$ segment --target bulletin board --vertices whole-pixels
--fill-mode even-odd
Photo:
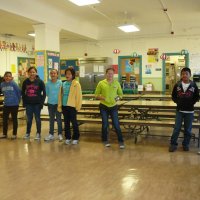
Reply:
[[[137,84],[142,84],[142,56],[133,57],[129,56],[119,56],[118,59],[118,79],[120,83],[122,79],[122,76],[126,76],[126,81],[129,82],[130,82],[130,78],[132,76],[130,75],[135,76]]]
[[[23,82],[27,77],[27,71],[29,67],[35,67],[35,58],[19,57],[17,59],[18,80],[19,87],[21,87]]]
[[[78,59],[61,59],[60,62],[60,76],[61,80],[65,80],[65,70],[69,67],[73,67],[76,73],[76,77],[79,77],[79,64]]]
[[[60,75],[60,54],[59,52],[51,51],[46,51],[46,55],[47,71],[47,82],[50,78],[49,75],[51,70],[53,69],[57,69]]]

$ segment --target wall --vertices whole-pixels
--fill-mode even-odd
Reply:
[[[2,45],[2,41],[4,41],[8,44],[13,44],[11,43],[17,44],[15,43],[19,44],[20,48],[14,51],[9,48],[0,50],[0,75],[3,76],[6,70],[7,71],[12,71],[15,80],[18,81],[18,77],[17,68],[18,68],[17,63],[17,57],[34,57],[32,53],[33,48],[34,44],[34,41],[32,40],[21,39],[16,37],[4,37],[0,36],[1,45],[0,46]],[[20,49],[23,46],[21,45],[26,46],[26,50],[20,50]]]
[[[142,73],[143,81],[142,79],[143,84],[150,82],[154,83],[154,89],[160,91],[162,88],[162,70],[156,74],[145,74],[145,67],[148,63],[148,59],[147,52],[149,48],[159,48],[159,58],[162,53],[175,53],[179,52],[183,49],[188,50],[191,58],[192,67],[198,65],[200,70],[200,63],[198,63],[199,58],[195,60],[200,54],[200,36],[182,37],[177,37],[174,35],[170,35],[170,37],[160,38],[138,38],[140,39],[133,38],[117,40],[107,40],[96,42],[77,42],[61,43],[61,58],[80,58],[85,57],[83,53],[87,53],[89,55],[86,57],[94,57],[98,56],[107,57],[111,57],[113,61],[113,64],[118,64],[118,56],[126,56],[130,55],[134,52],[137,52],[138,55],[142,55]],[[159,61],[154,67],[158,68],[162,68],[162,61],[160,58]],[[113,54],[113,49],[120,49],[120,54]]]

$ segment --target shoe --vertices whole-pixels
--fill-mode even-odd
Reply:
[[[7,137],[8,136],[4,134],[0,136],[0,139],[6,139]]]
[[[58,135],[58,139],[60,142],[64,139],[63,138],[62,134],[60,134]]]
[[[72,143],[73,145],[77,145],[78,144],[78,140],[73,140]]]
[[[71,142],[71,140],[70,139],[66,139],[65,142],[65,144],[69,145]]]
[[[196,153],[198,154],[199,155],[200,155],[200,151]]]
[[[122,142],[120,145],[119,143],[119,148],[122,149],[126,148],[125,147],[125,146]]]
[[[30,139],[30,134],[26,134],[23,138],[24,139]]]
[[[35,140],[40,140],[41,139],[41,135],[38,133],[36,133],[36,135],[34,139]]]
[[[189,147],[187,146],[183,146],[183,151],[189,151]]]
[[[177,146],[175,145],[170,145],[169,148],[169,152],[173,152],[177,150]]]
[[[16,135],[12,135],[11,138],[13,140],[17,139],[17,136]]]
[[[105,142],[104,143],[105,148],[106,147],[110,147],[112,145],[107,141]]]
[[[50,134],[46,137],[45,137],[44,141],[49,141],[54,140],[54,135]]]

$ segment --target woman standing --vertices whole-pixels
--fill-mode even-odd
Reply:
[[[34,67],[30,67],[28,70],[28,76],[30,77],[25,80],[24,81],[22,85],[22,95],[23,105],[26,109],[27,123],[26,135],[25,133],[24,139],[29,139],[32,125],[33,113],[35,117],[37,131],[36,134],[35,140],[40,140],[41,136],[41,121],[40,116],[41,110],[43,107],[43,106],[46,96],[45,86],[43,81],[37,76],[37,69]]]
[[[77,111],[81,109],[82,103],[82,92],[81,87],[78,81],[75,80],[75,72],[73,68],[68,68],[65,70],[65,74],[66,80],[63,84],[63,86],[60,92],[59,103],[59,110],[61,110],[61,105],[64,118],[65,132],[66,142],[65,140],[66,145],[71,143],[71,138],[72,138],[72,144],[76,145],[77,144],[78,144],[80,134],[79,133],[79,129],[77,121]],[[73,133],[72,137],[71,136],[70,125],[70,121],[72,124],[73,129]]]

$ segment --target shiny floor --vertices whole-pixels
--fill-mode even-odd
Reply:
[[[100,143],[100,136],[97,132],[101,127],[92,125],[94,126],[89,127],[90,133],[81,133],[81,139],[79,145],[66,145],[56,140],[52,142],[45,142],[42,140],[39,142],[32,140],[28,141],[21,139],[25,131],[25,123],[21,122],[18,132],[19,139],[15,140],[5,139],[0,139],[0,200],[102,200],[170,200],[174,199],[179,200],[196,200],[200,199],[200,156],[196,154],[197,150],[196,143],[192,142],[190,152],[183,152],[180,146],[177,152],[173,153],[168,153],[168,138],[161,138],[155,137],[143,138],[135,145],[133,140],[125,134],[126,149],[119,150],[115,135],[111,133],[111,139],[112,147],[106,148]],[[43,122],[42,127],[43,138],[48,132],[48,122]],[[155,130],[151,129],[151,132],[164,132],[161,130]],[[33,129],[32,133],[35,133],[35,124],[33,124]],[[81,130],[89,128],[81,126]],[[171,129],[163,130],[171,133]],[[9,134],[11,137],[11,130]]]

